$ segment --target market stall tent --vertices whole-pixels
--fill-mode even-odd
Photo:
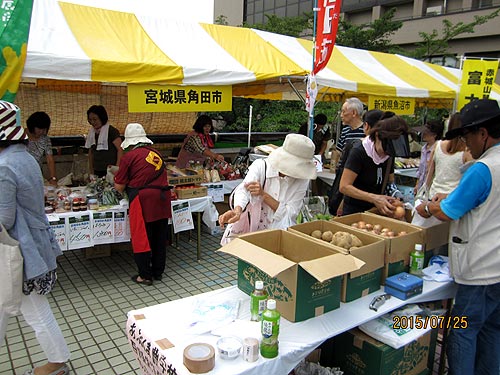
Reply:
[[[48,0],[34,0],[33,10],[26,62],[23,74],[24,78],[104,82],[120,84],[145,83],[192,85],[232,85],[235,96],[275,99],[293,99],[304,90],[305,80],[311,66],[311,41],[252,29],[183,21],[158,15],[144,14],[91,7],[66,1]],[[321,88],[320,99],[336,98],[343,96],[379,95],[416,98],[422,101],[451,101],[455,99],[461,71],[422,62],[402,56],[336,46],[328,66],[318,74],[317,81]],[[500,99],[500,89],[496,85],[493,96]]]

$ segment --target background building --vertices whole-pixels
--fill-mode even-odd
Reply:
[[[343,0],[342,13],[344,18],[355,24],[369,23],[379,18],[384,12],[393,7],[397,8],[394,19],[403,21],[403,26],[392,38],[393,43],[409,49],[413,48],[414,43],[422,40],[419,35],[420,31],[432,32],[433,28],[439,32],[442,28],[442,20],[447,19],[455,24],[459,22],[469,23],[473,21],[475,16],[485,16],[500,8],[500,0]],[[449,52],[457,57],[462,56],[500,58],[500,29],[498,25],[500,17],[478,26],[473,34],[461,34],[449,43]],[[313,0],[244,0],[244,20],[249,23],[263,23],[265,19],[264,14],[274,14],[281,17],[299,16],[305,12],[310,12],[313,7]],[[446,65],[455,66],[457,60],[452,58],[445,61]],[[433,62],[442,63],[444,59],[440,56],[435,56]]]

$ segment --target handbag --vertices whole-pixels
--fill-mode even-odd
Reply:
[[[223,246],[230,242],[232,239],[238,237],[239,235],[256,231],[258,227],[259,220],[261,213],[262,202],[260,201],[253,203],[249,202],[243,210],[238,221],[234,223],[226,225],[225,230],[220,242],[221,246]],[[243,180],[231,193],[229,199],[229,204],[230,210],[234,210],[234,192],[244,184]],[[262,188],[264,191],[266,180],[267,162],[264,162],[264,180],[262,184]]]
[[[6,229],[0,223],[0,309],[7,314],[14,316],[20,314],[21,301],[22,297],[23,271],[23,259],[19,245],[19,242],[10,237]]]

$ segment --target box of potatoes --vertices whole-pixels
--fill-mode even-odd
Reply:
[[[417,227],[401,221],[369,213],[358,213],[339,217],[331,219],[335,222],[358,233],[367,233],[386,241],[385,262],[385,266],[383,280],[387,277],[403,272],[409,272],[409,262],[410,254],[414,249],[416,243],[424,244],[424,240],[423,231]]]
[[[358,270],[345,274],[342,279],[341,290],[341,302],[349,302],[373,292],[379,290],[383,275],[385,251],[386,245],[383,239],[368,233],[360,233],[335,222],[327,221],[313,221],[288,227],[288,231],[299,234],[319,243],[329,246],[335,251],[342,251],[348,253],[365,262],[365,265]]]

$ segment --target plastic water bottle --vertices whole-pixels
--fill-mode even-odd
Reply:
[[[267,309],[263,312],[262,316],[261,327],[262,338],[260,346],[260,353],[263,357],[268,358],[273,358],[277,356],[279,351],[278,346],[279,342],[278,339],[280,323],[280,313],[276,309],[276,301],[270,298],[267,302]]]
[[[250,294],[250,305],[251,321],[260,321],[263,313],[266,308],[267,293],[265,291],[263,287],[263,281],[259,280],[255,282],[255,287],[254,291]]]
[[[424,266],[424,254],[422,244],[415,244],[415,249],[410,255],[410,273],[416,275],[421,276],[422,274],[422,270]]]

